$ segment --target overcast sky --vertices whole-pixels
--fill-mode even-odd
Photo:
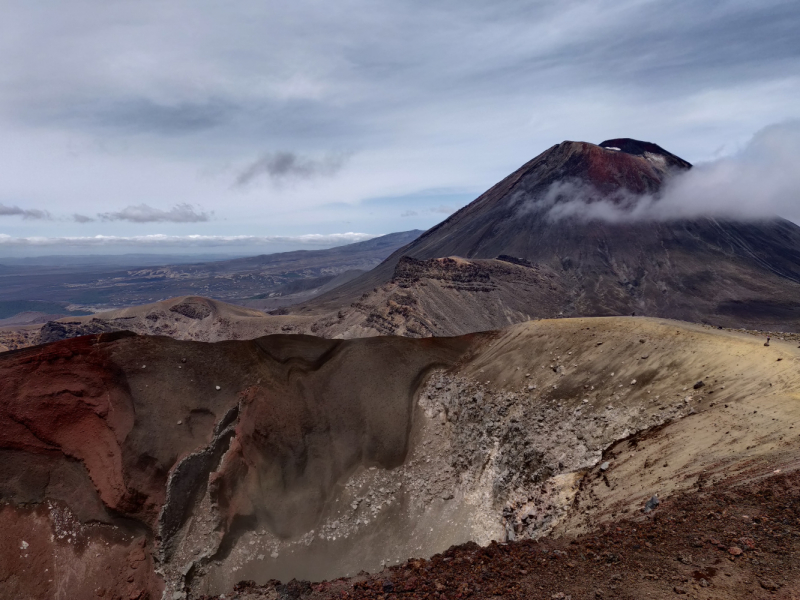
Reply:
[[[0,28],[0,254],[143,251],[149,249],[243,251],[288,248],[296,235],[297,247],[338,243],[395,231],[429,227],[543,150],[566,139],[596,142],[623,136],[653,141],[693,163],[733,155],[766,126],[800,118],[800,4],[796,1],[571,0],[315,1],[141,1],[5,0]]]

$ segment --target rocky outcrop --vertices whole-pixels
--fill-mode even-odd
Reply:
[[[35,340],[35,344],[45,344],[66,339],[83,336],[123,330],[118,325],[110,323],[102,319],[94,318],[85,322],[79,321],[48,321],[41,328]]]

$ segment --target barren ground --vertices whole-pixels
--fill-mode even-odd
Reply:
[[[483,548],[473,543],[453,547],[428,559],[412,559],[372,575],[318,582],[271,582],[264,587],[242,581],[231,594],[202,597],[246,600],[288,598],[318,599],[339,598],[392,600],[422,598],[444,598],[596,599],[687,598],[706,600],[729,598],[796,598],[800,590],[800,565],[796,559],[800,544],[800,475],[796,472],[751,478],[745,474],[724,484],[681,494],[665,501],[649,514],[639,513],[603,524],[585,535],[491,544]]]

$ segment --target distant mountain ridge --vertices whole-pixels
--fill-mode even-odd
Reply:
[[[413,230],[380,236],[365,241],[329,248],[287,252],[232,259],[176,264],[145,264],[127,267],[77,264],[38,265],[32,268],[22,265],[0,269],[0,303],[36,300],[91,307],[114,308],[148,303],[167,298],[188,295],[201,295],[234,302],[277,291],[288,284],[321,277],[330,279],[349,271],[368,271],[396,250],[419,236],[423,231]],[[318,285],[309,283],[305,289],[321,288],[325,282],[320,281]]]

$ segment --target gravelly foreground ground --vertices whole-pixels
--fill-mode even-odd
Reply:
[[[250,600],[265,598],[279,599],[370,598],[390,600],[420,598],[538,598],[559,600],[591,598],[595,599],[688,598],[796,598],[800,592],[800,562],[796,559],[800,541],[800,472],[773,475],[756,483],[743,477],[710,490],[702,490],[665,501],[649,514],[614,522],[591,534],[554,540],[493,543],[484,548],[469,542],[426,560],[411,560],[373,575],[315,583],[293,581],[285,584],[273,581],[262,587],[242,581],[231,594],[202,597]]]

